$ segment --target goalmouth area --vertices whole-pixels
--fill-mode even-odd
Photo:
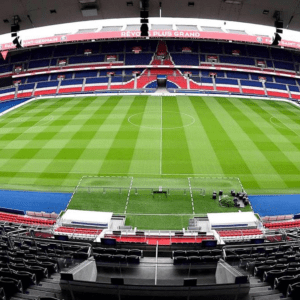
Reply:
[[[197,177],[175,178],[133,177],[116,177],[104,176],[100,177],[88,176],[84,176],[80,181],[74,193],[68,208],[72,209],[109,212],[126,216],[126,224],[141,229],[179,230],[187,227],[189,223],[189,219],[198,216],[206,216],[207,213],[218,212],[223,212],[252,211],[249,205],[244,208],[228,207],[222,207],[219,202],[219,197],[213,201],[212,196],[213,191],[219,192],[220,189],[224,192],[223,197],[226,195],[230,196],[230,191],[242,192],[243,188],[238,178],[230,177]]]

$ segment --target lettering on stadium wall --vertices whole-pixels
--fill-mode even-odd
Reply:
[[[188,31],[159,30],[158,30],[149,30],[149,38],[171,38],[196,39],[200,40],[203,39],[224,40],[248,42],[252,43],[270,45],[273,41],[268,37],[260,37],[248,35],[235,34],[222,32]],[[93,40],[121,39],[132,38],[138,38],[142,35],[138,29],[134,31],[98,32],[94,32],[82,34],[60,35],[62,36],[47,37],[35,39],[23,40],[23,47],[27,47],[31,46],[40,45],[53,44],[61,42],[75,42]],[[300,49],[300,43],[296,41],[281,40],[279,45],[286,47]],[[0,45],[0,51],[12,49],[16,47],[12,42]]]
[[[194,38],[200,38],[200,32],[194,31],[160,31],[162,30],[156,31],[151,31],[150,29],[149,33],[149,37],[175,37]],[[125,32],[121,32],[121,37],[140,37],[141,35],[140,31],[123,31]]]

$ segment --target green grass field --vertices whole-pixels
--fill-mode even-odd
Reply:
[[[284,102],[227,98],[175,96],[171,97],[149,96],[107,96],[103,97],[77,97],[37,100],[0,117],[0,187],[11,189],[73,191],[83,176],[127,176],[137,178],[177,178],[200,177],[238,177],[248,194],[284,194],[300,193],[300,126],[299,109],[291,104]],[[137,224],[147,224],[145,216],[128,216],[128,221]],[[139,210],[128,207],[128,212],[137,214]],[[200,203],[196,213],[203,213]],[[181,209],[172,208],[176,214]],[[169,224],[180,224],[172,220]],[[154,205],[149,211],[156,211]],[[185,209],[186,215],[191,212]],[[134,194],[130,200],[134,201]]]

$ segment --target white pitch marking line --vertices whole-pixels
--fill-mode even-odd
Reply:
[[[282,121],[277,118],[273,116],[271,117],[270,118],[270,123],[275,126],[279,128],[283,129],[287,128],[297,135],[299,138],[299,134],[292,129]],[[277,120],[285,126],[285,127],[283,127],[278,124],[277,124],[272,120],[275,119]]]
[[[188,181],[189,185],[190,193],[192,205],[193,214],[195,214],[194,207],[194,202],[192,190],[190,179],[190,177],[188,177]]]
[[[131,190],[133,182],[133,178],[132,176],[129,189],[128,194],[126,201],[125,209],[124,214],[126,214],[129,201],[130,195]]]

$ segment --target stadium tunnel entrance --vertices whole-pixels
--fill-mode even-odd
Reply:
[[[157,82],[158,88],[166,88],[167,76],[165,75],[157,75]]]

